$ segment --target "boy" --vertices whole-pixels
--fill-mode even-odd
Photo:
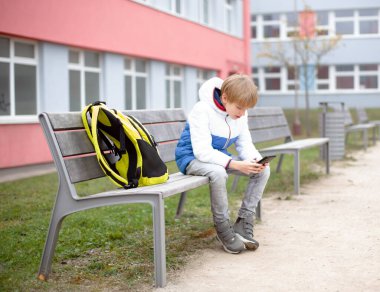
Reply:
[[[185,174],[207,176],[210,180],[210,191],[211,209],[218,240],[222,243],[224,250],[230,253],[240,253],[243,249],[256,250],[260,245],[253,237],[253,221],[256,207],[261,197],[270,174],[268,164],[263,165],[255,162],[263,158],[253,145],[248,127],[246,110],[257,103],[257,88],[249,77],[245,75],[236,74],[230,76],[224,81],[217,77],[212,78],[204,83],[199,90],[199,100],[189,114],[188,121],[176,148],[176,161],[180,171]],[[230,224],[226,183],[229,173],[240,173],[250,177],[248,185],[234,227]],[[238,157],[233,157],[227,152],[227,148],[233,143],[236,147]]]

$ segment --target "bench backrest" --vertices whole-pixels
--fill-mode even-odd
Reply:
[[[363,108],[358,107],[357,109],[356,107],[356,111],[359,124],[360,123],[367,123],[369,122],[369,118],[368,117],[365,109]]]
[[[75,183],[105,176],[103,172],[99,166],[96,158],[93,146],[88,138],[83,126],[80,112],[72,112],[68,113],[41,113],[40,118],[41,122],[44,127],[45,135],[50,136],[49,146],[52,152],[57,165],[63,160],[69,175],[71,182]],[[123,113],[132,115],[140,121],[154,137],[158,145],[161,158],[166,162],[175,160],[175,149],[179,138],[185,125],[186,119],[185,112],[181,109],[168,109],[166,110],[145,110],[127,111]]]
[[[350,126],[354,124],[350,110],[347,108],[341,109],[343,108],[332,107],[332,109],[336,112],[341,112],[343,109],[344,117],[344,126]]]
[[[287,141],[293,140],[286,117],[281,107],[256,107],[248,110],[248,123],[252,138],[254,143],[271,141],[283,138]]]

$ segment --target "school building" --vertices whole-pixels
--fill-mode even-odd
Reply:
[[[202,82],[214,75],[224,78],[234,72],[250,73],[250,10],[248,0],[67,0],[41,0],[37,1],[21,0],[0,0],[0,149],[2,153],[0,160],[0,168],[5,168],[51,161],[50,153],[38,121],[38,114],[43,111],[52,112],[79,111],[88,103],[103,99],[111,108],[124,109],[165,108],[182,107],[188,110],[198,100],[197,91]]]
[[[276,105],[286,108],[293,108],[295,104],[295,88],[298,88],[298,104],[300,108],[304,108],[305,104],[304,92],[307,85],[310,95],[310,106],[316,108],[320,101],[343,102],[349,107],[371,107],[380,108],[380,0],[348,0],[344,1],[336,0],[325,1],[315,0],[293,0],[289,1],[267,0],[251,0],[251,48],[252,74],[260,90],[260,105]],[[294,49],[292,35],[300,32],[294,24],[300,21],[300,14],[307,7],[312,14],[310,19],[315,28],[313,37],[316,44],[339,36],[340,40],[334,49],[321,58],[318,68],[310,64],[301,69],[300,61],[292,62]],[[282,56],[287,57],[291,64],[297,64],[300,78],[296,80],[294,71],[291,67],[283,66],[284,62],[276,61],[270,58],[263,58],[263,52],[277,52],[282,49]],[[306,83],[302,76],[302,69],[310,71]]]

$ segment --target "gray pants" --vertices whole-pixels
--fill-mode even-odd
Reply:
[[[223,167],[215,164],[205,163],[195,159],[187,166],[186,173],[192,175],[207,176],[210,180],[210,191],[211,209],[213,216],[214,223],[220,223],[228,219],[229,219],[229,213],[227,191],[227,186],[226,186],[228,175],[231,174],[247,175],[235,170],[227,170]],[[264,171],[258,174],[251,174],[249,180],[242,203],[238,213],[238,217],[245,218],[255,215],[255,210],[262,197],[263,192],[270,175],[270,168],[266,167]]]

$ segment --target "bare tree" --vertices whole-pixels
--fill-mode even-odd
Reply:
[[[302,77],[304,86],[305,108],[305,114],[306,130],[307,136],[311,136],[310,113],[310,104],[309,95],[311,90],[310,85],[311,81],[315,79],[317,73],[321,63],[321,59],[336,47],[341,38],[340,36],[325,36],[316,38],[315,35],[319,35],[318,31],[314,28],[312,33],[308,32],[301,35],[299,25],[297,31],[290,36],[290,41],[286,43],[279,42],[275,44],[264,44],[261,51],[257,55],[258,58],[267,58],[280,65],[285,66],[289,70],[293,70],[296,83],[294,88],[296,101],[295,112],[295,119],[294,124],[299,123],[298,108],[298,104],[297,100],[299,87],[298,89],[297,81],[300,82],[300,77]],[[285,49],[284,45],[288,45]],[[298,67],[302,70],[298,71]]]

